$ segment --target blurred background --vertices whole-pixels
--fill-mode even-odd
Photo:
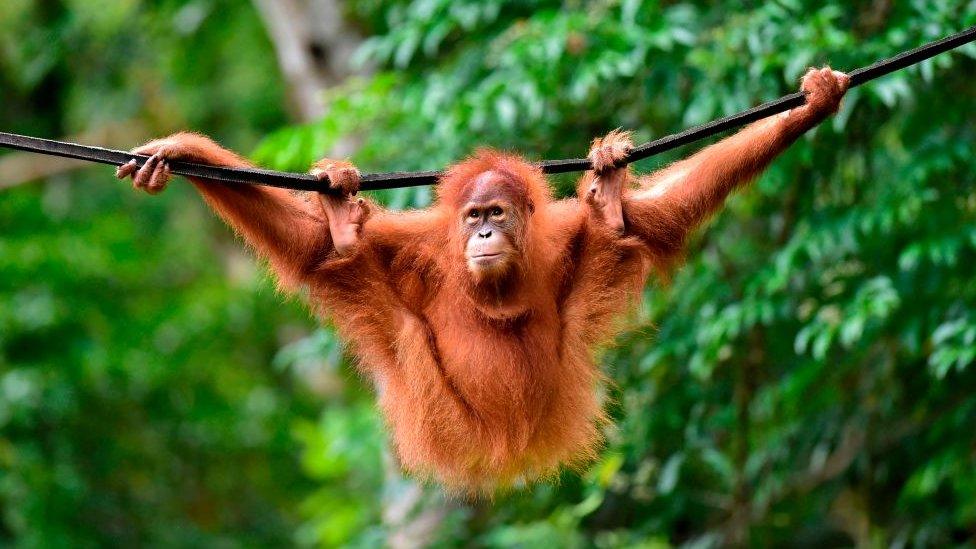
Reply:
[[[838,115],[803,139],[696,237],[686,266],[667,285],[650,284],[642,308],[601,360],[612,379],[610,410],[616,421],[600,459],[587,472],[481,502],[455,501],[400,476],[391,462],[370,391],[354,373],[330,326],[320,328],[297,299],[276,294],[268,275],[180,179],[158,198],[133,192],[106,167],[8,151],[0,151],[0,545],[21,547],[256,546],[712,547],[717,546],[960,546],[976,544],[976,62],[972,45],[851,91]],[[518,150],[533,159],[582,156],[591,138],[616,127],[633,128],[642,142],[797,90],[799,76],[812,64],[854,68],[976,24],[976,2],[926,0],[726,2],[685,1],[317,0],[4,0],[0,5],[0,130],[122,148],[183,128],[204,132],[270,168],[304,171],[319,156],[350,156],[366,171],[437,169],[483,144]],[[385,192],[379,197],[396,209],[428,204],[429,188]],[[695,150],[690,147],[637,165],[644,172]],[[574,176],[553,178],[561,194],[569,192]]]

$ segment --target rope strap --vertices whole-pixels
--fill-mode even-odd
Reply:
[[[635,147],[626,159],[627,163],[638,161],[755,121],[801,106],[806,102],[804,92],[797,92],[763,104],[748,110],[684,130]],[[293,173],[251,168],[233,168],[175,161],[169,163],[172,174],[242,184],[257,184],[298,190],[321,191],[324,187],[323,183],[310,174]],[[0,132],[0,147],[8,148],[119,166],[134,160],[141,167],[150,157],[122,151]],[[976,40],[976,25],[966,30],[850,72],[850,87],[854,87]],[[442,173],[438,171],[367,173],[361,176],[361,190],[374,190],[435,184]],[[537,164],[545,173],[564,173],[590,170],[591,164],[587,158],[542,161]]]

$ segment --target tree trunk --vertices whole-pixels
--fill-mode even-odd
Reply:
[[[301,121],[311,121],[324,117],[326,110],[322,98],[322,91],[339,83],[351,73],[349,59],[361,42],[361,37],[346,25],[338,0],[254,0],[255,5],[261,15],[274,46],[283,75],[288,83],[296,116]]]

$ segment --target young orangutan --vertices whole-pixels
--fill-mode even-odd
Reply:
[[[605,419],[597,389],[602,377],[593,360],[594,348],[614,336],[612,319],[640,296],[640,290],[653,269],[667,269],[679,261],[688,233],[719,208],[731,191],[753,178],[793,141],[836,110],[849,82],[847,76],[827,68],[808,72],[801,83],[808,103],[787,113],[760,122],[661,171],[637,180],[617,164],[633,146],[627,133],[615,132],[594,141],[589,156],[595,168],[581,179],[576,198],[554,201],[541,171],[517,156],[485,150],[449,168],[438,185],[435,205],[421,211],[390,212],[357,197],[359,172],[348,162],[323,160],[312,168],[332,189],[309,202],[281,189],[190,179],[206,200],[271,266],[284,288],[304,287],[317,313],[330,316],[358,359],[360,370],[373,381],[402,466],[410,471],[460,491],[486,491],[554,474],[561,466],[580,467],[594,458],[601,441],[599,426]],[[247,162],[201,135],[183,133],[152,142],[134,151],[152,156],[141,170],[130,164],[119,168],[119,178],[133,176],[135,187],[155,194],[169,180],[168,160],[184,160],[224,166],[248,166]]]

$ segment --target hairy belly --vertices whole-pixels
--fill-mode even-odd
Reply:
[[[598,392],[599,374],[586,352],[561,348],[559,336],[536,324],[517,331],[470,330],[461,323],[440,324],[448,327],[435,334],[424,320],[409,314],[396,340],[395,365],[387,370],[380,402],[398,455],[405,468],[422,476],[432,478],[457,491],[483,491],[557,473],[561,465],[577,467],[593,459],[600,442],[599,424],[605,420]]]

